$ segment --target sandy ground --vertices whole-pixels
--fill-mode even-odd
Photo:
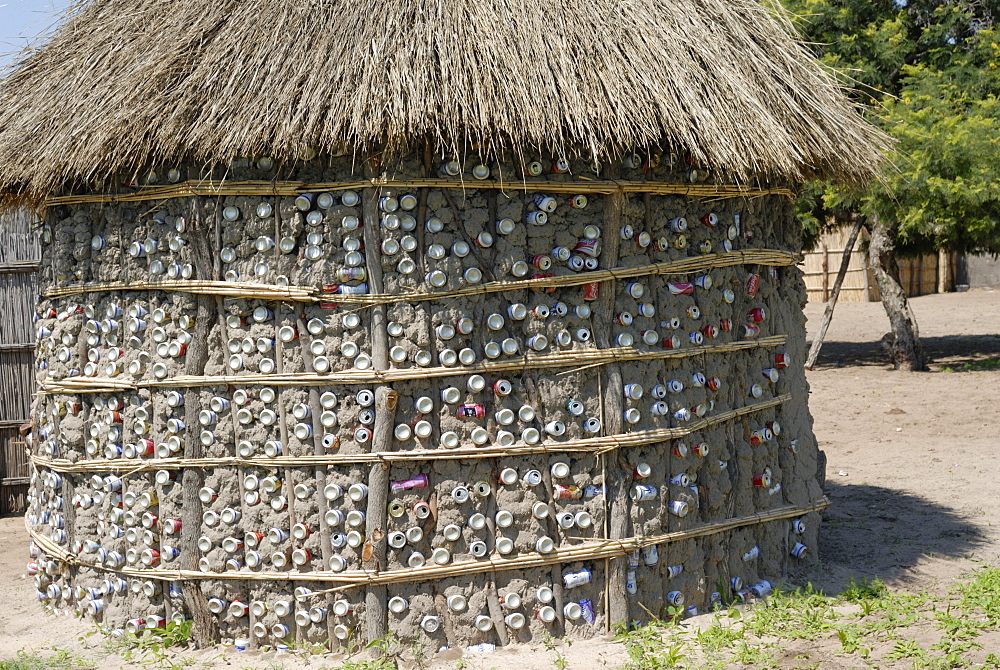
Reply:
[[[898,373],[888,368],[877,343],[889,324],[880,304],[844,303],[838,307],[817,367],[809,374],[815,430],[828,457],[827,492],[832,501],[821,534],[821,566],[795,577],[799,583],[808,582],[836,594],[851,577],[880,577],[891,586],[912,591],[946,592],[958,577],[981,565],[997,565],[1000,557],[1000,526],[991,522],[1000,516],[1000,487],[995,462],[1000,453],[1000,402],[1000,290],[919,297],[912,301],[933,370],[926,373]],[[102,655],[99,647],[81,651],[77,638],[94,628],[73,618],[45,616],[35,602],[30,580],[22,576],[26,559],[26,539],[21,518],[0,519],[0,635],[0,660],[11,657],[20,649],[68,648],[106,667],[122,666],[121,657]],[[516,665],[522,670],[552,668],[553,652],[528,647],[485,654],[466,654],[469,669]],[[570,668],[617,667],[626,660],[622,648],[601,639],[575,643],[564,651]],[[293,667],[307,662],[257,653],[234,654],[215,649],[184,654],[196,664]],[[434,660],[433,667],[453,667],[460,652],[447,652]],[[816,328],[823,306],[812,303],[807,309],[810,327]],[[338,665],[333,656],[309,660],[309,666]],[[820,659],[821,667],[840,667],[842,661],[831,655]],[[803,649],[789,648],[788,659]],[[824,650],[812,647],[813,659]]]

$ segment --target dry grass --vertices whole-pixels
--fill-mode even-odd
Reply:
[[[362,151],[403,148],[429,138],[441,153],[539,153],[605,159],[649,146],[686,152],[727,178],[745,181],[834,177],[850,182],[864,182],[876,172],[887,138],[862,120],[832,79],[791,36],[789,25],[756,0],[636,0],[627,3],[454,0],[344,2],[331,0],[173,0],[85,0],[72,11],[46,46],[25,56],[0,84],[0,188],[12,199],[40,201],[45,195],[81,185],[104,187],[115,170],[185,160],[219,164],[238,156],[271,155],[281,160],[351,148]]]

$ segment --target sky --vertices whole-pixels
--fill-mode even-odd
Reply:
[[[0,70],[10,64],[16,54],[26,47],[36,42],[36,38],[51,26],[57,14],[70,4],[70,0],[0,0]]]

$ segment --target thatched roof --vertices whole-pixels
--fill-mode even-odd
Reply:
[[[794,39],[785,23],[756,0],[657,0],[548,2],[523,0],[89,0],[76,7],[46,45],[24,57],[0,84],[0,189],[35,197],[65,187],[67,180],[100,180],[118,168],[186,159],[222,163],[238,156],[270,155],[280,159],[347,146],[365,149],[431,138],[439,151],[465,151],[471,146],[572,154],[580,150],[599,159],[653,145],[687,152],[731,177],[744,179],[832,177],[856,183],[870,178],[878,165],[885,138],[862,120],[832,79]]]

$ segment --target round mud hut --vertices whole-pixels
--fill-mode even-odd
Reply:
[[[797,184],[814,177],[862,183],[875,172],[884,143],[795,39],[785,20],[754,0],[564,4],[473,1],[354,3],[326,0],[91,0],[76,7],[46,45],[22,58],[0,84],[0,187],[5,207],[33,206],[43,214],[29,509],[30,571],[44,607],[134,632],[192,619],[197,640],[234,640],[239,648],[311,643],[350,646],[390,635],[437,650],[600,635],[616,624],[689,614],[765,594],[799,563],[814,561],[822,496],[803,369],[805,296],[793,199]]]

